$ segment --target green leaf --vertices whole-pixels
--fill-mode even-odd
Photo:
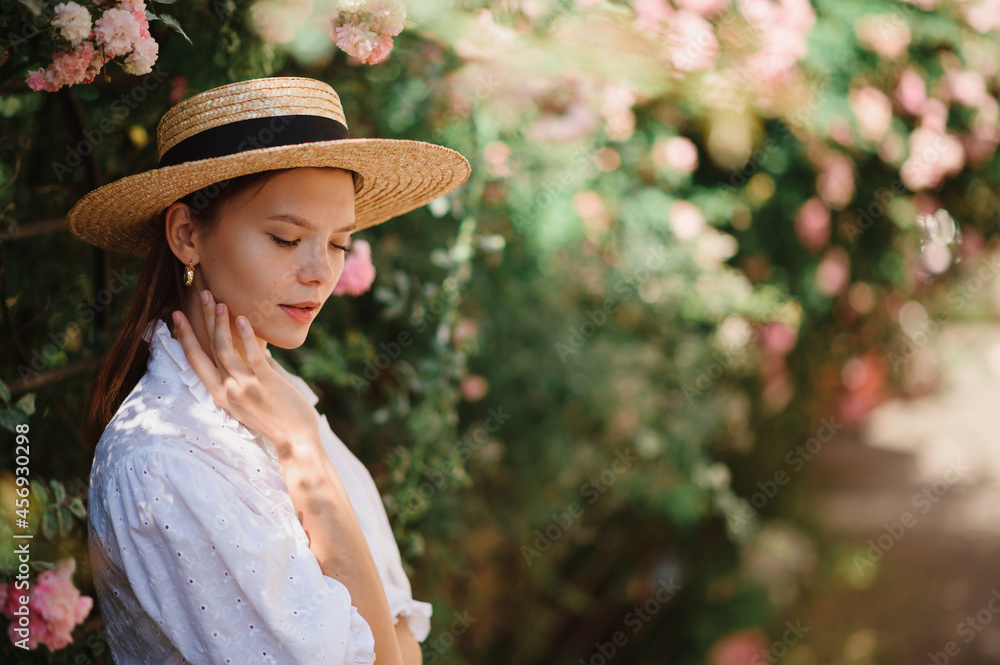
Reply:
[[[63,537],[67,537],[73,530],[75,523],[69,510],[66,507],[60,506],[57,512],[57,516],[59,527],[59,534]]]
[[[8,571],[16,569],[17,564],[14,552],[14,548],[9,547],[5,548],[0,548],[0,570]],[[4,542],[12,542],[13,538],[13,533],[6,520],[0,519],[0,538]]]
[[[46,510],[42,515],[42,532],[45,537],[50,540],[54,539],[56,535],[58,527],[57,517],[54,511]]]
[[[33,497],[37,499],[38,505],[32,507],[36,510],[41,511],[47,510],[51,502],[51,495],[47,487],[40,481],[36,480],[32,480],[30,484]]]
[[[66,494],[64,486],[58,480],[52,479],[49,484],[52,489],[56,505],[57,504],[62,504],[66,498]]]
[[[68,505],[68,509],[76,516],[81,519],[86,519],[87,515],[86,509],[80,497],[75,497]]]
[[[35,402],[36,393],[29,393],[25,395],[15,404],[16,408],[23,412],[27,416],[31,416],[36,411]]]
[[[84,101],[95,101],[98,97],[98,91],[95,86],[87,84],[81,84],[71,87],[78,98]]]
[[[168,14],[160,14],[157,18],[176,31],[184,37],[189,43],[193,45],[193,43],[183,30],[177,20]]]
[[[16,426],[19,424],[25,424],[27,419],[23,412],[19,409],[13,408],[0,407],[0,426],[11,432],[16,432]]]
[[[11,393],[5,383],[0,379],[0,397],[5,403],[9,403],[11,397]]]

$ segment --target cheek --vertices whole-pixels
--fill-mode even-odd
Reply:
[[[277,291],[280,284],[279,275],[287,271],[286,261],[282,261],[262,242],[255,242],[251,239],[244,238],[229,245],[228,251],[216,253],[213,262],[214,273],[213,286],[219,294],[219,299],[230,304],[234,312],[250,317],[256,310],[267,309],[266,305],[278,297]],[[268,313],[261,310],[260,314]]]

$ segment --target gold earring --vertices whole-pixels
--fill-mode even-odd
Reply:
[[[184,282],[185,286],[189,287],[193,284],[194,274],[194,265],[193,261],[187,265],[184,271]]]

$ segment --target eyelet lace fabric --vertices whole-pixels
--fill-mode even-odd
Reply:
[[[367,665],[375,661],[372,630],[352,602],[348,588],[322,573],[295,513],[273,445],[265,437],[256,435],[216,404],[164,322],[157,319],[146,333],[151,350],[147,370],[110,422],[96,448],[88,497],[88,540],[96,592],[105,621],[113,659],[118,665],[181,663],[244,663]],[[380,573],[394,621],[404,619],[418,642],[425,640],[430,631],[431,604],[414,600],[380,495],[368,470],[332,431],[326,417],[316,412],[323,445],[345,486]],[[315,406],[319,399],[304,381],[280,366],[267,351],[269,362]]]

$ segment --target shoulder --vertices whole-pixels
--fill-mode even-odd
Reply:
[[[223,451],[231,449],[233,433],[220,426],[210,413],[200,408],[196,400],[182,386],[147,371],[124,401],[105,429],[95,449],[90,479],[92,487],[107,484],[108,476],[124,472],[138,464],[171,468],[181,465],[191,465],[207,473],[212,472],[221,475],[221,468],[234,463]]]

